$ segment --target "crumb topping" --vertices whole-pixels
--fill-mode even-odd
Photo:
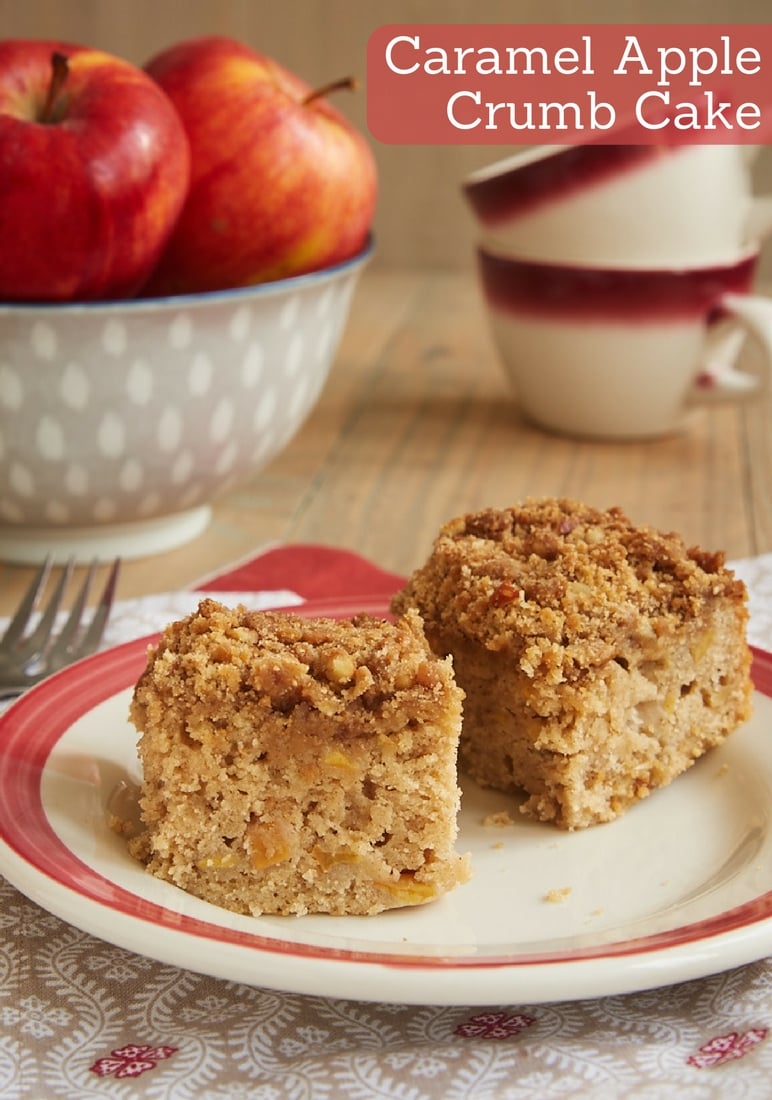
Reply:
[[[413,609],[395,622],[361,614],[343,623],[331,618],[305,618],[295,613],[247,610],[242,606],[230,609],[211,599],[203,599],[195,613],[167,627],[157,647],[150,652],[146,669],[137,686],[137,706],[141,705],[144,687],[151,682],[158,695],[172,695],[177,703],[192,699],[226,712],[226,703],[234,698],[251,699],[255,705],[288,714],[298,707],[317,712],[320,737],[328,733],[327,722],[333,723],[336,736],[365,733],[370,725],[386,721],[397,731],[409,717],[419,721],[423,712],[430,713],[441,699],[456,691],[450,660],[439,660],[428,648],[419,616]]]
[[[585,670],[613,659],[622,641],[642,643],[668,633],[674,625],[701,615],[707,601],[728,597],[742,604],[746,599],[745,585],[725,566],[724,554],[687,546],[679,534],[634,525],[618,506],[603,510],[569,499],[530,500],[503,510],[487,509],[454,519],[441,529],[426,564],[415,572],[391,605],[396,612],[415,606],[423,618],[429,640],[436,632],[477,641],[491,651],[509,653],[529,677],[544,676],[552,682],[575,679]]]

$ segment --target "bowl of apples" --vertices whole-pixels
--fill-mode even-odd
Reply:
[[[211,36],[174,45],[142,68],[87,47],[31,40],[0,42],[0,161],[10,166],[0,203],[0,456],[0,559],[12,561],[150,555],[182,545],[205,530],[216,498],[253,477],[284,449],[310,414],[327,380],[347,321],[356,284],[373,251],[371,227],[376,191],[375,164],[365,139],[326,99],[276,63],[234,40]]]

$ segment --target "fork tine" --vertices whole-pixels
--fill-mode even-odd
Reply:
[[[60,606],[70,579],[75,562],[71,558],[66,564],[58,581],[54,591],[49,599],[39,623],[30,636],[23,641],[17,650],[18,654],[30,659],[44,648],[52,633]]]
[[[49,649],[48,654],[49,659],[55,662],[61,657],[66,657],[80,626],[89,593],[92,585],[98,563],[94,560],[90,565],[67,619]]]
[[[78,656],[85,656],[95,651],[100,644],[113,602],[122,559],[116,558],[113,564],[98,604],[88,628],[78,646]]]
[[[45,587],[51,569],[51,556],[47,555],[29,586],[15,614],[9,623],[1,640],[1,644],[5,650],[10,649],[22,636],[32,614],[37,604],[38,599]]]
[[[23,632],[36,603],[36,599],[47,576],[47,569],[42,569],[30,591],[25,594],[21,607],[14,617],[14,637],[21,635],[21,641],[10,651],[3,641],[0,645],[0,699],[19,694],[48,675],[93,652],[98,648],[112,607],[121,563],[119,558],[114,561],[97,606],[87,627],[80,635],[86,604],[98,564],[95,560],[89,568],[62,630],[56,635],[55,627],[60,607],[74,567],[74,559],[66,564],[54,591],[43,610],[41,620],[29,636],[24,637]]]

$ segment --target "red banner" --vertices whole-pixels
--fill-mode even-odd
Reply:
[[[393,24],[380,27],[369,37],[367,61],[368,126],[373,137],[387,144],[573,144],[579,142],[642,144],[757,144],[772,141],[772,24],[649,24]]]

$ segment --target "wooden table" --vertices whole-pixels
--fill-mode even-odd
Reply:
[[[765,394],[742,407],[715,407],[695,413],[687,432],[663,440],[620,444],[573,441],[544,433],[523,421],[491,342],[473,272],[383,271],[374,266],[362,277],[341,349],[324,393],[304,427],[279,458],[252,481],[216,504],[211,525],[199,539],[173,552],[124,563],[119,590],[120,599],[178,588],[273,541],[318,542],[354,549],[390,571],[407,572],[423,559],[439,526],[454,515],[486,506],[504,506],[528,495],[570,495],[601,506],[620,504],[635,521],[681,531],[689,541],[739,557],[772,550],[772,460],[770,395]],[[11,611],[33,571],[27,567],[0,565],[0,615]]]

